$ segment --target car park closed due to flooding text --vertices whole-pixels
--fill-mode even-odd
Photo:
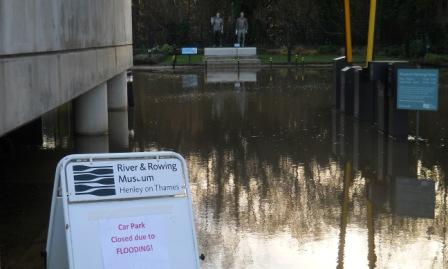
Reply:
[[[127,268],[131,263],[134,268],[148,268],[148,264],[151,264],[151,268],[170,268],[168,251],[166,244],[166,235],[165,228],[169,219],[163,216],[142,216],[138,217],[133,217],[104,220],[99,221],[99,226],[104,268]]]

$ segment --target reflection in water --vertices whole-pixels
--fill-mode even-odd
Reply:
[[[205,264],[206,268],[406,268],[439,268],[444,266],[446,252],[442,242],[445,238],[444,215],[440,214],[440,208],[445,206],[443,173],[439,165],[422,165],[427,172],[425,176],[417,174],[417,165],[421,156],[414,153],[409,144],[389,139],[363,123],[352,120],[330,110],[329,89],[330,72],[326,70],[309,70],[283,69],[271,71],[262,70],[258,72],[256,81],[244,84],[244,90],[236,91],[234,81],[200,85],[195,93],[186,95],[176,84],[176,74],[166,78],[166,74],[138,74],[135,85],[142,105],[136,108],[139,119],[136,129],[137,150],[173,149],[184,154],[189,162],[201,250],[207,257]],[[396,197],[394,190],[396,177],[428,178],[441,189],[431,195],[436,201],[435,208],[425,208],[427,214],[434,212],[434,219],[400,216],[393,210]],[[157,81],[161,86],[154,88],[151,81]],[[428,248],[435,251],[421,251],[420,248]]]
[[[127,109],[122,111],[109,111],[109,136],[110,146],[111,152],[125,152],[129,151],[129,128],[128,113]]]
[[[109,136],[107,135],[100,135],[96,136],[76,136],[75,139],[76,153],[82,154],[89,153],[108,153],[109,151]]]
[[[47,113],[42,116],[42,124],[43,142],[42,144],[43,148],[48,149],[64,148],[65,149],[73,147],[73,138],[72,134],[73,130],[71,123],[72,107],[71,103],[67,103],[54,110]]]
[[[194,89],[198,87],[198,75],[196,74],[182,74],[182,88],[186,89],[190,88]]]
[[[239,69],[239,68],[223,70],[222,69],[218,69],[208,68],[206,74],[206,83],[226,83],[237,82],[241,83],[242,82],[257,82],[257,75],[258,69]]]
[[[435,199],[435,182],[431,180],[419,180],[414,178],[396,177],[393,188],[393,204],[394,212],[398,215],[434,219]]]
[[[430,145],[414,145],[389,139],[364,123],[353,120],[331,110],[330,92],[332,71],[325,69],[285,69],[259,70],[252,81],[234,80],[209,83],[208,73],[196,70],[186,72],[172,71],[134,74],[135,111],[131,109],[129,124],[133,130],[130,143],[125,122],[127,118],[124,114],[110,114],[110,137],[97,141],[74,140],[69,127],[57,132],[44,128],[47,139],[42,149],[25,149],[20,160],[0,163],[0,175],[4,183],[0,189],[0,217],[5,221],[0,224],[0,252],[1,268],[40,268],[38,251],[44,244],[53,174],[57,160],[64,155],[73,152],[107,151],[109,144],[112,151],[124,150],[129,146],[131,151],[160,150],[174,150],[184,155],[189,165],[200,252],[207,255],[202,268],[443,268],[446,264],[446,193],[445,172],[448,168],[448,155],[444,149],[443,130],[426,131],[425,137],[438,138]],[[441,113],[434,113],[437,126],[448,126]],[[446,111],[447,95],[441,92],[441,111]],[[32,229],[26,228],[25,223],[33,223]],[[442,89],[446,88],[447,82],[442,81]]]
[[[43,268],[44,261],[40,253],[45,248],[52,189],[56,164],[61,159],[68,154],[77,153],[102,153],[109,152],[109,143],[112,151],[127,151],[129,146],[128,121],[128,111],[110,112],[109,117],[109,130],[110,136],[73,136],[71,104],[69,103],[44,115],[42,121],[43,142],[41,147],[33,147],[17,145],[11,145],[13,154],[3,154],[0,147],[0,155],[4,161],[0,162],[0,220],[0,268]]]

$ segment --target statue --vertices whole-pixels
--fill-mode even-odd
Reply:
[[[240,12],[240,17],[236,20],[235,27],[236,28],[235,32],[237,36],[239,46],[242,47],[246,46],[245,45],[245,37],[248,32],[248,22],[246,18],[244,16],[244,12]]]
[[[211,24],[213,29],[214,43],[214,47],[218,46],[222,47],[222,43],[223,27],[223,20],[220,16],[220,14],[221,13],[217,12],[215,17],[212,17],[211,20]]]

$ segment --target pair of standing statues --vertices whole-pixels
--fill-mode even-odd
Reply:
[[[240,16],[236,21],[235,24],[235,33],[237,37],[237,41],[240,47],[244,47],[245,45],[245,39],[246,35],[248,32],[248,22],[246,18],[244,17],[244,13],[242,12],[241,11]],[[211,17],[211,23],[213,30],[214,42],[214,46],[222,46],[222,36],[224,32],[224,22],[219,12],[218,12],[215,17]]]

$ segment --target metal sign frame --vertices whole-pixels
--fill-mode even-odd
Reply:
[[[69,155],[59,161],[56,170],[52,199],[46,250],[47,257],[46,262],[46,267],[50,269],[55,268],[75,268],[75,259],[72,247],[73,240],[71,231],[70,204],[80,204],[105,203],[113,201],[138,201],[145,200],[149,201],[161,198],[169,198],[178,199],[183,197],[188,200],[188,210],[189,224],[191,228],[191,238],[193,238],[194,254],[195,268],[199,268],[199,258],[191,195],[189,183],[188,169],[185,159],[179,154],[172,152],[144,152],[140,153],[125,153],[103,154],[81,154]],[[102,199],[98,201],[69,201],[69,195],[70,195],[67,182],[67,173],[66,169],[69,164],[74,162],[87,161],[92,163],[100,161],[129,160],[162,159],[168,159],[168,158],[180,160],[185,190],[185,196],[181,196],[177,195],[160,197],[145,197],[128,199],[123,197],[115,199]],[[57,238],[58,236],[63,238]]]

